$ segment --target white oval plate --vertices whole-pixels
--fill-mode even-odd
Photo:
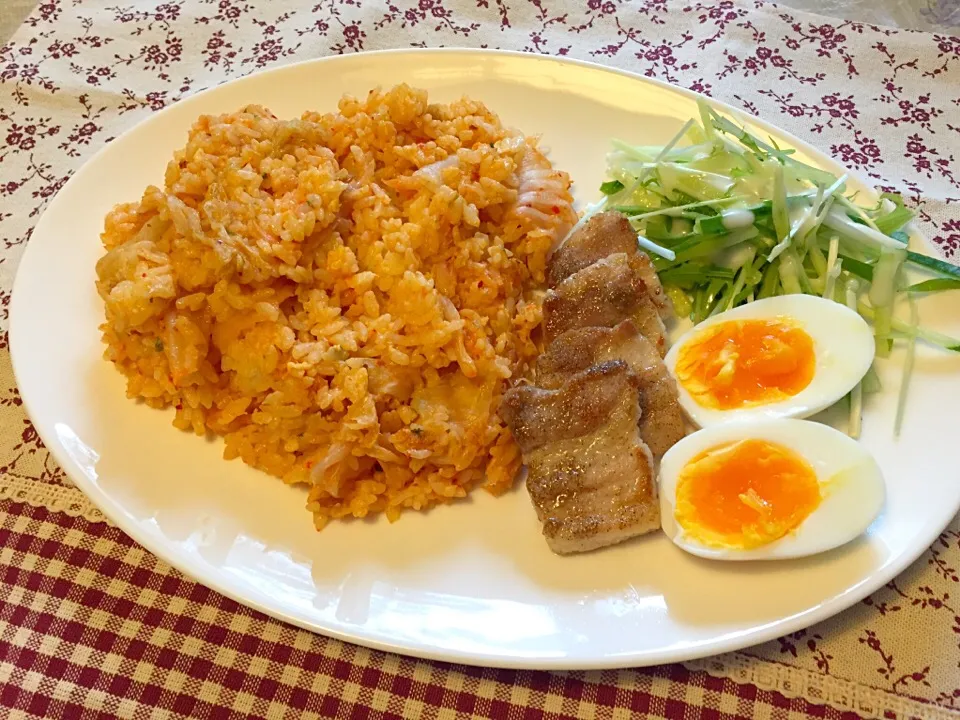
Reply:
[[[483,101],[509,124],[543,137],[557,165],[573,174],[580,203],[595,199],[611,136],[652,144],[666,142],[695,111],[695,94],[599,66],[528,55],[477,51],[405,51],[325,59],[271,70],[212,89],[161,112],[111,143],[70,180],[41,219],[20,264],[11,311],[11,353],[24,402],[43,440],[76,484],[127,534],[184,573],[241,603],[305,628],[363,645],[423,657],[476,664],[533,668],[599,668],[672,662],[740,648],[813,624],[853,604],[900,572],[930,544],[960,507],[960,479],[955,462],[956,432],[944,409],[960,407],[960,359],[930,350],[919,355],[904,433],[897,443],[891,438],[899,364],[895,360],[881,369],[887,392],[869,399],[862,441],[875,454],[889,482],[886,512],[859,541],[826,555],[787,563],[714,563],[686,555],[659,534],[586,556],[560,558],[549,552],[523,487],[497,500],[477,491],[469,500],[424,514],[409,513],[393,526],[384,520],[336,523],[318,535],[304,506],[304,492],[221,456],[221,445],[173,429],[170,414],[127,401],[122,377],[101,357],[102,306],[93,286],[103,217],[116,202],[137,200],[145,185],[162,182],[165,165],[197,116],[259,103],[288,118],[308,109],[332,110],[342,93],[365,94],[371,87],[405,82],[428,89],[439,102],[466,94]],[[840,173],[839,166],[801,141],[757,120],[751,124],[812,162]],[[925,322],[946,332],[960,330],[945,295],[921,307]]]

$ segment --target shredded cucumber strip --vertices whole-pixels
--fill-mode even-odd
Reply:
[[[914,332],[918,338],[943,349],[955,352],[960,352],[960,339],[956,338],[925,328],[921,324],[914,328],[909,324],[893,316],[890,322],[891,332],[907,336]],[[865,319],[875,321],[875,310],[861,300],[857,306],[857,310]]]
[[[906,291],[912,293],[926,293],[960,289],[960,280],[947,278],[936,278],[917,283],[906,288]]]
[[[874,269],[873,279],[870,285],[868,297],[874,309],[874,329],[876,341],[876,354],[880,357],[886,357],[890,350],[889,338],[893,313],[893,305],[897,294],[899,273],[906,256],[905,250],[900,249],[885,249],[881,254]]]
[[[631,222],[637,222],[658,216],[672,216],[680,214],[684,211],[704,207],[711,207],[729,204],[747,199],[747,196],[733,196],[684,204],[671,207],[661,208],[629,217]]]
[[[824,288],[822,296],[827,299],[834,299],[836,283],[842,271],[843,260],[839,256],[839,239],[835,235],[830,242],[829,253],[827,261],[827,268],[824,274]]]
[[[862,420],[862,382],[858,382],[850,394],[850,415],[848,429],[849,436],[855,439],[859,438],[861,432]],[[846,288],[846,306],[856,311],[858,306],[858,301],[859,281],[855,278],[850,278]]]
[[[868,226],[853,222],[845,212],[837,208],[831,208],[824,217],[823,224],[832,230],[869,247],[877,249],[903,249],[903,244],[897,240],[889,237]]]
[[[659,245],[653,242],[641,235],[637,235],[637,241],[639,246],[644,249],[659,256],[664,258],[669,261],[675,261],[676,255],[674,251]]]
[[[909,298],[911,332],[907,335],[907,346],[898,398],[894,427],[894,437],[900,437],[906,406],[908,390],[915,362],[915,348],[919,321],[916,303],[913,299]]]

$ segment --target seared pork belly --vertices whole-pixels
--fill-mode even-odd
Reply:
[[[653,461],[685,435],[686,427],[673,380],[661,359],[666,350],[664,319],[672,310],[649,257],[638,249],[636,233],[622,214],[607,211],[591,218],[554,253],[546,274],[550,286],[543,303],[545,351],[537,362],[536,385],[519,385],[505,393],[500,412],[520,447],[528,471],[527,486],[550,549],[560,554],[590,551],[660,528]]]
[[[665,329],[657,308],[647,293],[647,287],[639,267],[642,261],[625,253],[618,253],[602,259],[566,278],[546,294],[543,305],[545,339],[549,342],[569,330],[585,327],[612,327],[627,319],[632,320],[641,333],[654,345],[661,356],[666,352]]]
[[[564,242],[551,258],[548,273],[548,285],[554,287],[572,275],[600,260],[615,254],[624,253],[634,260],[634,268],[644,283],[647,294],[663,318],[668,317],[672,311],[671,305],[664,291],[649,257],[638,248],[637,234],[625,216],[615,211],[607,211],[593,216]]]
[[[513,388],[505,394],[500,411],[522,450],[528,471],[526,484],[550,548],[560,554],[590,551],[660,528],[652,455],[639,434],[640,406],[640,379],[622,359],[600,363],[569,377],[559,388],[547,389],[527,385]]]
[[[665,320],[673,316],[673,307],[661,283],[651,260],[647,254],[638,250],[631,258],[631,264],[635,272],[639,274],[644,283],[648,296],[655,306],[661,318]]]
[[[638,378],[641,414],[639,423],[641,437],[655,457],[659,458],[686,434],[686,424],[677,396],[676,385],[655,347],[641,335],[632,321],[627,320],[613,328],[589,327],[568,331],[555,339],[538,359],[536,383],[539,387],[550,389],[559,388],[573,375],[599,363],[619,359],[625,361]]]
[[[551,258],[547,277],[549,286],[553,287],[566,278],[602,258],[619,253],[631,254],[637,250],[637,236],[626,217],[612,210],[594,215],[568,238],[555,252]]]

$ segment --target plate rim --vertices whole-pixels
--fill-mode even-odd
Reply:
[[[17,290],[25,283],[23,270],[35,246],[29,240],[21,255],[12,286],[8,327],[9,351],[14,378],[27,415],[47,449],[78,489],[120,530],[132,540],[189,579],[224,596],[249,609],[313,633],[363,647],[426,660],[494,668],[536,670],[590,670],[619,669],[691,661],[760,644],[816,624],[845,611],[904,571],[932,544],[960,509],[960,493],[945,520],[928,524],[928,532],[919,534],[917,543],[891,562],[878,568],[827,601],[797,613],[741,631],[721,634],[695,645],[602,656],[584,659],[567,655],[534,657],[518,655],[502,655],[425,645],[410,641],[390,640],[386,635],[357,628],[352,632],[300,618],[245,595],[212,578],[201,578],[194,574],[169,544],[156,542],[133,521],[128,522],[122,507],[87,476],[59,439],[42,430],[31,412],[32,401],[21,387],[22,369],[18,339],[28,328]],[[849,174],[876,195],[873,184],[860,173],[849,170],[827,154],[790,132],[723,101],[683,87],[623,69],[591,61],[519,51],[462,47],[400,48],[312,58],[265,69],[210,86],[142,119],[113,139],[117,141],[158,122],[183,103],[194,102],[229,85],[238,84],[255,77],[313,65],[320,67],[391,55],[424,56],[461,55],[501,58],[574,66],[615,75],[691,99],[701,99],[737,119],[763,130],[788,137],[795,147],[816,158],[816,165]],[[112,140],[87,159],[49,202],[33,228],[31,237],[40,233],[61,191],[75,183],[81,183],[102,155],[109,151]],[[911,241],[921,236],[913,231]]]

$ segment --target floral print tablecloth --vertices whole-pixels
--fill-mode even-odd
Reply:
[[[834,18],[847,19],[894,27],[956,33],[960,26],[960,0],[781,0],[781,4],[786,7],[818,13]],[[4,0],[0,5],[0,42],[6,41],[33,7],[39,4],[37,0]]]
[[[794,9],[815,12],[832,17],[856,20],[895,27],[925,30],[935,32],[956,32],[960,27],[960,0],[785,0],[784,4]]]
[[[505,48],[593,60],[685,86],[745,108],[816,144],[884,187],[899,189],[919,208],[921,226],[945,258],[960,257],[960,37],[876,28],[741,0],[589,0],[555,3],[544,0],[137,0],[50,0],[41,3],[9,44],[0,49],[0,599],[0,717],[101,718],[196,717],[695,717],[881,717],[960,718],[960,523],[954,522],[908,571],[873,596],[831,621],[743,652],[679,666],[604,673],[530,673],[473,669],[409,660],[314,636],[247,610],[183,578],[105,522],[49,457],[22,410],[7,354],[6,321],[13,275],[36,218],[73,172],[109,139],[181,97],[245,73],[306,58],[394,47],[460,46]]]

